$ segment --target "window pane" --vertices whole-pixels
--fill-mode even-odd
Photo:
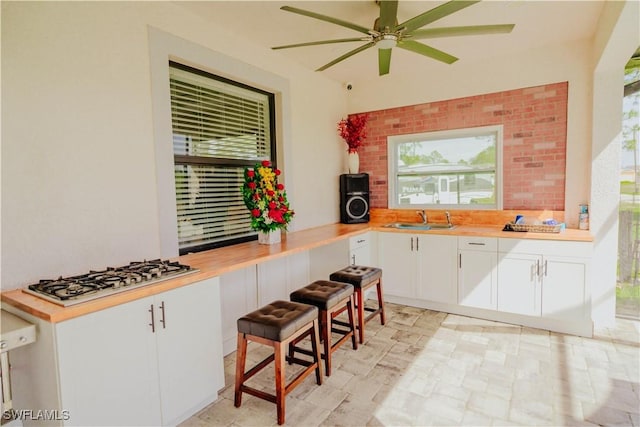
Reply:
[[[495,173],[466,173],[462,174],[398,176],[398,195],[397,203],[402,206],[409,207],[413,205],[440,204],[453,205],[459,204],[464,205],[490,205],[495,204]]]
[[[271,154],[269,96],[185,71],[170,67],[170,80],[174,154],[233,159],[257,160],[269,159]]]
[[[468,129],[412,135],[406,135],[389,138],[390,150],[390,169],[394,192],[390,192],[390,207],[409,207],[436,205],[451,207],[459,205],[470,205],[496,207],[497,155],[499,132],[494,128]]]
[[[220,242],[229,239],[234,239],[249,236],[255,234],[250,228],[251,221],[239,190],[243,181],[243,168],[233,167],[227,167],[187,165],[175,165],[175,176],[178,222],[178,228],[179,248],[185,248]]]

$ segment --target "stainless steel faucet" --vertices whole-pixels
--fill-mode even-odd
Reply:
[[[428,221],[426,211],[424,210],[420,211],[417,211],[417,215],[418,215],[421,217],[422,221],[423,224],[427,224]]]

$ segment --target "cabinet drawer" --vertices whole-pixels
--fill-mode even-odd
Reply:
[[[351,237],[349,241],[349,246],[350,250],[352,250],[357,249],[370,244],[370,234],[368,233],[364,233],[366,234],[363,234]]]
[[[471,250],[493,252],[497,252],[498,244],[498,238],[484,237],[480,237],[458,236],[458,250]]]
[[[500,252],[509,253],[526,253],[543,254],[549,256],[566,256],[586,258],[591,257],[592,247],[591,242],[559,241],[524,239],[500,238],[498,244]]]

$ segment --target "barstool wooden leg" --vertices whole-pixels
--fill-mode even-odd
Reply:
[[[358,314],[358,328],[359,340],[361,344],[364,343],[364,334],[365,314],[363,298],[363,291],[360,287],[355,289],[356,299],[356,306]]]
[[[352,346],[354,350],[357,350],[358,346],[357,342],[355,322],[355,311],[354,307],[355,303],[355,294],[351,295],[347,304],[347,308],[349,323],[352,327],[352,335],[351,333]]]
[[[275,343],[274,347],[275,367],[275,380],[277,415],[278,424],[281,425],[285,422],[285,404],[286,392],[285,390],[286,386],[285,377],[285,357],[283,343]]]
[[[378,283],[377,284],[377,289],[378,303],[380,311],[380,316],[382,326],[383,325],[385,325],[386,320],[384,306],[383,298],[382,285],[382,279],[379,279]]]
[[[332,344],[331,333],[332,325],[330,313],[326,310],[320,310],[321,323],[320,327],[321,333],[321,339],[323,342],[325,361],[326,376],[330,376],[332,367],[331,360],[331,350]]]
[[[241,407],[242,395],[241,387],[244,381],[244,373],[246,360],[247,348],[247,340],[245,334],[241,333],[238,333],[237,342],[236,365],[236,369],[234,403],[234,407]]]
[[[321,360],[322,360],[320,348],[319,331],[317,318],[313,324],[313,330],[311,338],[312,344],[312,351],[314,355],[314,359],[318,362],[317,363],[315,371],[316,375],[316,381],[318,385],[322,385],[323,379],[322,366]]]

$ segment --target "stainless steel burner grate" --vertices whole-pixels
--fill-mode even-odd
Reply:
[[[148,285],[198,271],[189,266],[172,261],[156,259],[150,261],[132,262],[127,265],[115,268],[109,267],[102,271],[91,271],[86,274],[64,278],[60,277],[52,280],[41,280],[36,284],[29,285],[24,291],[63,306],[73,305],[138,287]]]

